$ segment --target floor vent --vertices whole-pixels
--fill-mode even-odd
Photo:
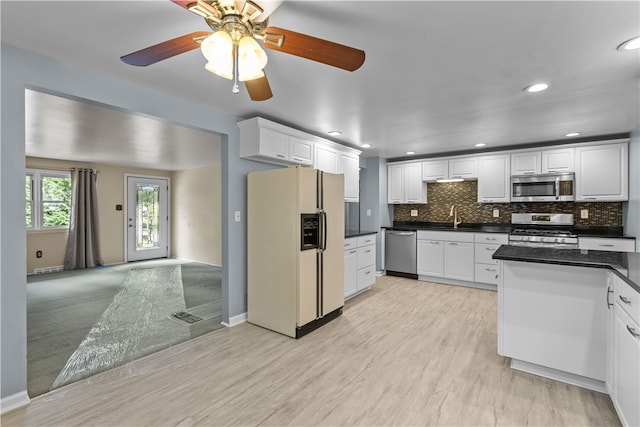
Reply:
[[[52,266],[39,268],[35,268],[34,270],[34,274],[39,274],[57,272],[62,271],[64,270],[64,266],[60,265],[61,266]]]
[[[180,312],[174,313],[170,316],[172,317],[190,324],[192,324],[200,321],[204,319],[199,317],[183,311]]]

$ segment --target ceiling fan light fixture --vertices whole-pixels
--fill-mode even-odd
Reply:
[[[268,60],[267,56],[255,39],[249,36],[242,37],[238,43],[238,72],[239,80],[244,81],[262,77],[264,76],[263,69],[266,65]]]
[[[538,83],[528,86],[523,89],[525,92],[532,93],[540,92],[546,90],[549,86],[548,84],[544,83]]]
[[[229,79],[233,79],[233,42],[229,34],[224,31],[217,31],[202,41],[201,46],[201,50],[208,62],[204,67],[209,71],[224,78]]]

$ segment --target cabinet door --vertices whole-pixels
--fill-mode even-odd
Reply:
[[[426,161],[422,163],[423,172],[422,179],[425,181],[435,181],[439,179],[447,179],[449,175],[448,164],[449,166],[449,160],[435,160],[433,161]]]
[[[388,182],[388,203],[392,204],[395,203],[403,203],[404,199],[404,170],[402,165],[388,165],[388,174],[387,178]]]
[[[444,258],[443,245],[443,241],[423,240],[417,240],[417,274],[438,277],[443,277]]]
[[[506,155],[484,156],[479,157],[478,162],[478,202],[483,203],[508,203],[510,200],[510,157],[507,153]]]
[[[537,151],[533,152],[515,153],[511,154],[511,175],[518,175],[535,174],[541,172],[541,152]]]
[[[346,298],[356,292],[357,282],[357,250],[356,248],[344,251],[344,294]]]
[[[474,277],[474,243],[452,242],[444,242],[444,277],[461,280],[473,281]]]
[[[614,328],[614,402],[623,425],[634,426],[640,426],[640,327],[615,303],[614,308],[615,321]]]
[[[575,150],[572,148],[563,148],[565,149],[548,150],[542,151],[542,173],[561,172],[574,172],[574,164]]]
[[[370,287],[375,283],[375,266],[370,266],[365,268],[364,268],[357,271],[357,291],[360,291]]]
[[[628,200],[628,147],[626,143],[608,145],[580,147],[576,148],[576,200],[581,201],[624,201]]]
[[[405,202],[410,203],[426,203],[426,186],[422,180],[422,162],[418,163],[403,164],[405,169],[404,174],[404,188]]]
[[[477,158],[474,157],[470,158],[453,159],[449,161],[449,178],[465,178],[465,179],[477,177]]]
[[[294,162],[303,165],[313,165],[313,142],[305,140],[300,138],[294,137],[290,137],[290,159]]]
[[[337,151],[331,148],[318,144],[315,147],[315,168],[328,173],[338,173],[338,155]]]
[[[262,128],[260,129],[259,150],[260,154],[266,156],[278,159],[287,160],[289,159],[289,136],[272,130],[270,129]]]
[[[345,186],[345,190],[344,195],[345,201],[352,202],[359,202],[359,158],[340,153],[339,158],[340,168],[338,172],[344,174]]]

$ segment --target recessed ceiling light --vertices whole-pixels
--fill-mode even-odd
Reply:
[[[404,153],[407,155],[412,155],[416,153],[413,151],[408,151]]]
[[[478,147],[483,147],[487,145],[484,143],[478,143],[473,146]]]
[[[328,131],[327,133],[332,136],[337,136],[341,135],[342,132],[337,130],[331,130],[333,131]]]
[[[564,135],[567,137],[574,137],[580,135],[580,132],[571,132]]]
[[[545,83],[537,83],[532,85],[531,85],[524,88],[523,90],[530,93],[534,93],[546,90],[549,86]]]
[[[363,148],[371,148],[371,145],[369,144],[365,144],[367,143],[363,144],[360,146]]]
[[[630,50],[639,49],[640,47],[640,36],[637,36],[624,42],[620,44],[617,48],[618,51],[626,51]]]

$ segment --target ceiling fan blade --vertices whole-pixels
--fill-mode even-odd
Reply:
[[[200,43],[193,40],[202,37],[206,37],[212,33],[205,31],[198,31],[169,40],[126,55],[119,58],[125,63],[136,66],[147,66],[163,60],[200,47]]]
[[[264,46],[270,49],[280,51],[350,71],[354,71],[359,68],[364,63],[365,57],[365,51],[304,34],[275,27],[267,27],[263,33],[264,37],[263,42]]]
[[[196,0],[171,0],[171,2],[175,4],[188,10],[188,6],[194,3],[196,3]]]
[[[265,76],[255,79],[245,81],[245,86],[250,96],[253,101],[263,101],[269,99],[273,96],[267,77]]]

